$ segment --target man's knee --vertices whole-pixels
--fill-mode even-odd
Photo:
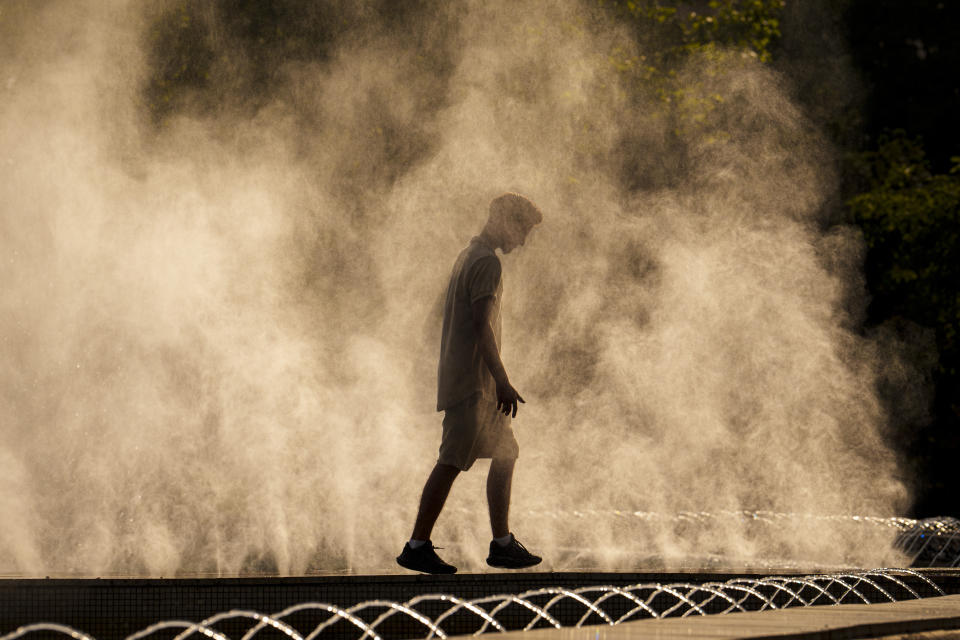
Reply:
[[[435,466],[435,471],[446,476],[452,477],[456,477],[461,471],[458,467],[445,463],[437,462]]]

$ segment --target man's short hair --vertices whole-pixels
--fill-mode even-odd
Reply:
[[[493,199],[489,205],[490,221],[500,223],[510,220],[518,222],[528,228],[540,223],[543,218],[541,211],[527,198],[516,193],[508,192]]]

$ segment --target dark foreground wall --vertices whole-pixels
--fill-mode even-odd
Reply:
[[[279,612],[292,605],[307,602],[323,602],[345,608],[370,599],[403,602],[421,594],[444,593],[467,599],[506,593],[516,594],[543,587],[627,586],[642,583],[692,583],[723,582],[737,577],[755,578],[770,574],[720,573],[501,573],[446,576],[335,576],[292,578],[164,579],[0,579],[0,637],[24,625],[39,622],[61,623],[102,640],[121,638],[164,620],[200,621],[216,613],[234,610],[248,610],[268,614]],[[406,616],[396,616],[392,623],[377,628],[384,637],[425,637],[426,630]],[[960,570],[926,570],[922,573],[947,593],[960,593]],[[315,611],[291,616],[285,620],[306,634],[327,616]],[[357,629],[342,621],[335,624],[324,637],[359,638]],[[252,622],[236,621],[215,627],[233,638],[240,638]],[[475,628],[457,629],[453,618],[443,627],[452,633],[471,633]],[[257,640],[286,636],[269,629],[257,634]],[[155,640],[175,637],[177,631],[163,631],[151,636]],[[574,623],[585,609],[569,610]],[[894,595],[898,599],[911,597],[903,593]],[[441,612],[451,605],[438,603]],[[930,589],[921,596],[935,595]]]

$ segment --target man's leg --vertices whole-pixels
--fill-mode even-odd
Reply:
[[[510,533],[508,520],[512,481],[515,459],[492,459],[487,479],[487,497],[492,533],[494,538],[502,538]]]
[[[490,566],[515,569],[533,566],[541,562],[541,558],[530,553],[510,532],[508,520],[512,481],[515,459],[508,458],[492,460],[487,482],[487,493],[493,539],[490,544],[490,554],[486,561]]]
[[[444,505],[454,481],[461,471],[456,467],[438,462],[425,483],[412,536],[413,540],[429,540],[434,526]]]
[[[411,542],[406,543],[403,550],[396,560],[401,566],[416,571],[433,574],[451,574],[458,570],[438,557],[431,542],[429,542],[433,527],[443,507],[453,483],[460,471],[456,467],[438,462],[425,483]]]

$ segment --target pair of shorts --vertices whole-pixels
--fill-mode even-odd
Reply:
[[[438,462],[455,467],[466,472],[478,458],[515,459],[519,456],[519,446],[513,434],[510,417],[497,410],[496,402],[479,394],[475,394],[466,400],[445,410],[443,422],[443,433]]]

